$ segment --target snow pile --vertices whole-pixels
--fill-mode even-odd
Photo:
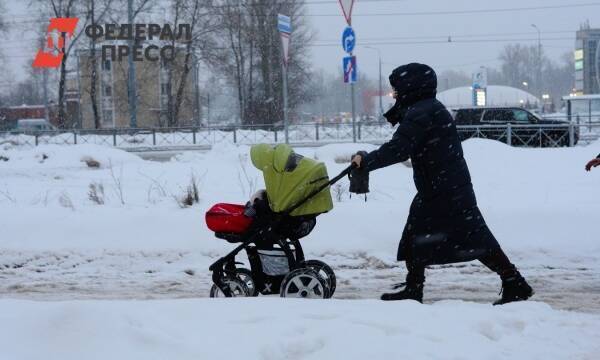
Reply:
[[[167,163],[143,161],[134,155],[112,148],[92,145],[60,146],[49,145],[29,150],[11,150],[2,152],[11,160],[0,162],[0,217],[12,220],[2,227],[8,235],[0,238],[0,247],[54,250],[58,248],[135,249],[182,249],[194,251],[219,251],[225,247],[204,225],[203,213],[216,202],[244,203],[254,191],[264,187],[262,175],[249,161],[249,146],[222,145],[206,153],[190,152],[177,156]],[[600,256],[600,243],[595,232],[590,229],[600,211],[600,171],[584,172],[583,165],[600,151],[600,141],[584,148],[532,149],[512,148],[495,141],[473,139],[465,142],[464,146],[479,203],[490,226],[501,242],[509,251]],[[371,176],[371,192],[366,203],[363,197],[348,198],[347,179],[342,179],[333,211],[318,217],[317,228],[304,240],[307,250],[316,254],[362,252],[391,262],[415,190],[410,167],[401,164],[375,171]],[[375,146],[366,144],[338,144],[314,148],[297,148],[298,153],[325,161],[330,176],[335,176],[347,166],[350,155],[361,149],[372,150]],[[180,209],[174,199],[184,193],[192,176],[197,180],[200,191],[200,203],[192,208]],[[98,205],[88,199],[89,188],[92,183],[103,184],[107,199],[105,205]],[[90,169],[80,160],[87,156],[106,164],[109,160],[113,168]],[[73,208],[63,206],[59,200],[66,196],[72,200]],[[42,153],[49,157],[40,163]],[[119,185],[123,194],[122,202],[119,194]]]
[[[94,359],[134,360],[167,359],[261,359],[392,359],[396,358],[419,359],[594,359],[600,352],[600,316],[584,315],[553,310],[547,305],[533,302],[497,307],[452,301],[440,302],[433,305],[421,305],[413,302],[387,303],[376,301],[315,301],[268,299],[183,300],[131,302],[112,301],[58,302],[0,301],[0,348],[5,359],[32,359],[53,358],[65,360]]]
[[[62,168],[82,168],[87,166],[85,160],[94,160],[99,162],[101,167],[107,167],[111,164],[121,164],[131,162],[133,163],[142,161],[139,157],[130,153],[115,148],[90,144],[84,144],[75,146],[59,145],[42,145],[29,149],[21,149],[17,148],[8,150],[0,151],[0,154],[10,160],[0,163],[0,169],[6,169],[11,170],[20,169],[24,170]]]

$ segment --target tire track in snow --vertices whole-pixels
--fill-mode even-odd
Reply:
[[[207,297],[212,284],[208,267],[218,254],[181,251],[149,252],[90,251],[78,252],[3,251],[0,255],[0,297],[45,300],[98,299],[153,299]],[[573,257],[563,257],[555,260],[562,266],[548,266],[548,253],[538,258],[531,258],[531,254],[520,254],[513,258],[536,291],[533,300],[545,302],[556,308],[576,311],[600,313],[600,262],[593,258]],[[327,253],[309,257],[324,260],[333,267],[339,280],[335,298],[346,299],[377,298],[394,284],[404,281],[405,271],[403,263],[388,262],[365,253],[339,254]],[[430,302],[451,299],[490,303],[497,299],[501,284],[497,276],[478,263],[474,262],[449,266],[436,266],[427,270],[427,281],[425,285],[425,302]]]

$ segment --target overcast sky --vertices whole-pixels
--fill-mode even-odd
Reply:
[[[465,41],[499,39],[531,39],[520,43],[537,44],[537,31],[531,25],[536,24],[540,30],[544,49],[551,57],[557,59],[564,53],[574,51],[575,31],[588,19],[592,27],[600,27],[600,6],[577,7],[554,9],[470,14],[365,16],[369,14],[380,14],[498,9],[550,6],[586,3],[582,0],[505,0],[501,1],[443,0],[400,0],[357,1],[354,6],[352,24],[357,36],[357,50],[358,69],[373,77],[377,76],[377,52],[360,45],[370,43],[428,42],[446,39],[450,36],[456,36],[455,40]],[[382,52],[384,78],[396,66],[409,62],[423,62],[431,65],[439,72],[448,69],[464,70],[470,73],[480,66],[498,66],[498,54],[504,45],[520,41],[491,41],[464,43],[394,44],[371,45]],[[314,63],[330,72],[341,71],[341,63],[344,53],[341,47],[341,34],[346,24],[338,3],[309,5],[309,15],[338,14],[333,17],[310,16],[310,21],[318,32],[319,43],[338,42],[338,46],[313,47]]]
[[[518,42],[536,45],[537,32],[530,24],[536,24],[541,31],[543,48],[551,57],[557,59],[564,53],[573,51],[575,32],[584,21],[589,20],[592,27],[600,27],[600,6],[577,7],[524,11],[461,14],[421,15],[364,16],[368,14],[391,14],[516,8],[586,3],[584,0],[506,0],[502,1],[442,0],[359,0],[355,3],[352,22],[359,41],[355,53],[358,59],[358,69],[376,79],[377,74],[377,51],[363,47],[369,43],[380,50],[383,58],[384,77],[397,65],[415,61],[430,64],[439,72],[448,69],[464,70],[470,73],[481,65],[498,66],[498,53],[505,44]],[[341,34],[346,24],[337,0],[307,0],[309,20],[317,34],[317,44],[333,44],[328,46],[312,46],[315,67],[331,72],[341,71],[341,63],[344,53],[341,47]],[[7,56],[8,68],[17,80],[24,76],[24,67],[31,63],[35,50],[31,39],[35,38],[32,32],[18,30],[11,33],[9,38],[4,41],[5,52],[9,51],[13,56]],[[27,14],[26,0],[4,0],[7,11],[6,18],[18,22],[31,20]],[[476,41],[464,43],[453,42],[414,44],[414,42],[442,41],[452,35],[455,41]],[[509,40],[505,41],[488,41],[492,39]]]

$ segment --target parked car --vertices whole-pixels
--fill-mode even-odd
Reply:
[[[468,125],[477,126],[477,128],[466,127],[458,129],[462,140],[474,137],[483,137],[507,142],[506,126],[510,124],[514,126],[511,133],[511,144],[517,146],[569,146],[569,131],[568,122],[556,119],[544,119],[525,109],[517,107],[476,107],[472,108],[465,108],[453,109],[452,112],[456,125]],[[574,139],[576,144],[579,137],[579,130],[575,127]],[[540,132],[540,127],[525,126],[521,127],[518,125],[545,125]]]
[[[17,121],[15,129],[17,131],[22,131],[26,132],[31,131],[54,131],[58,129],[46,120],[44,119],[21,119]]]

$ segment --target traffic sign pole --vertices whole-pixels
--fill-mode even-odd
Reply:
[[[285,15],[278,14],[278,30],[279,30],[282,42],[282,80],[283,102],[283,120],[284,126],[285,144],[289,143],[289,136],[288,103],[288,85],[287,72],[288,56],[290,36],[292,31],[291,24],[291,18]]]
[[[346,52],[350,55],[345,58],[343,63],[344,67],[344,81],[350,83],[351,91],[351,100],[352,122],[352,126],[353,142],[356,142],[357,138],[355,107],[355,83],[357,79],[356,58],[353,54],[356,42],[356,37],[353,28],[349,26],[343,31],[342,38],[342,46],[345,52]]]
[[[287,68],[284,63],[283,65],[282,63],[282,74],[283,78],[282,82],[283,92],[283,110],[285,142],[287,145],[289,142],[288,119],[288,100],[287,77]]]
[[[351,85],[351,101],[352,121],[353,142],[357,142],[356,129],[355,108],[355,83],[353,82],[349,85]]]
[[[344,30],[342,36],[342,46],[345,52],[349,54],[349,57],[344,58],[343,65],[344,77],[344,81],[350,83],[351,91],[352,130],[353,138],[353,142],[357,141],[356,121],[355,110],[355,83],[357,80],[356,56],[353,56],[353,51],[356,44],[356,37],[354,31],[351,26],[351,21],[353,5],[355,0],[338,0],[342,9],[343,14],[348,25]]]

